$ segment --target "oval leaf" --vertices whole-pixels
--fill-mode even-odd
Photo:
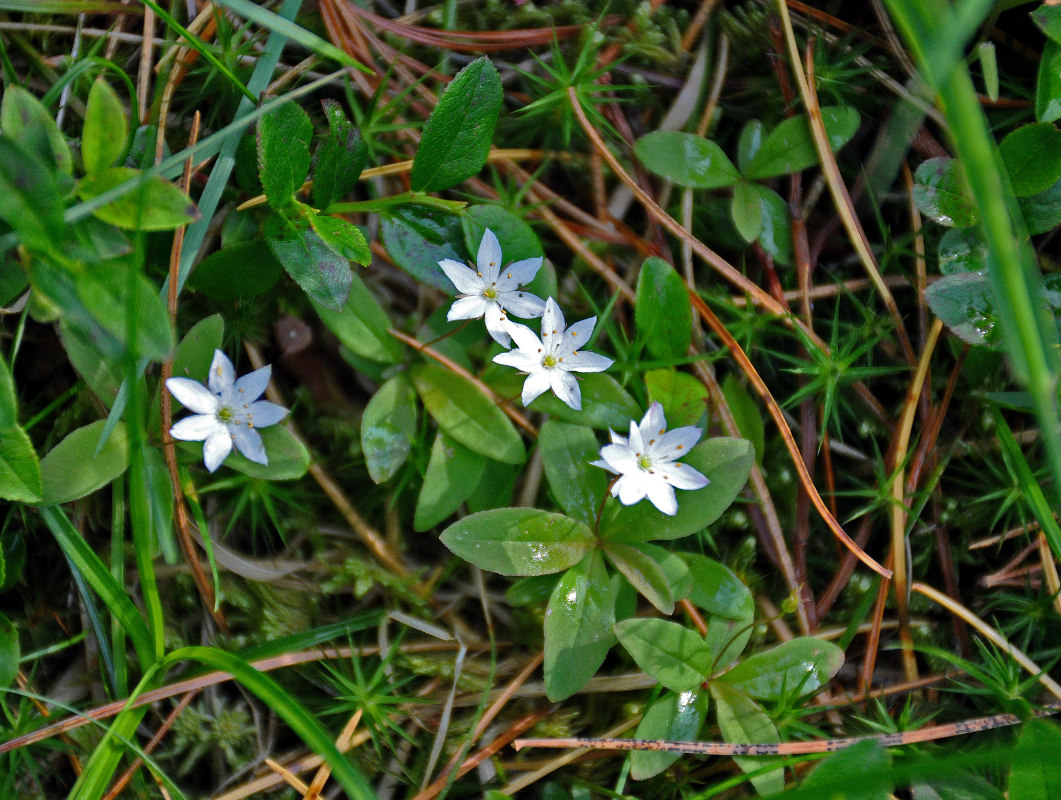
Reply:
[[[653,355],[665,359],[678,359],[685,356],[691,341],[692,329],[691,304],[685,283],[677,273],[667,262],[655,257],[650,257],[643,263],[638,280],[635,307],[635,319],[639,336]]]
[[[347,302],[340,312],[314,303],[314,308],[325,325],[337,336],[341,343],[358,356],[387,364],[395,364],[401,362],[404,356],[403,348],[388,332],[392,325],[385,312],[359,276],[351,272],[351,280]]]
[[[452,552],[481,569],[512,576],[525,576],[555,573],[577,564],[595,547],[596,538],[586,525],[563,515],[530,508],[508,508],[485,511],[470,515],[449,526],[442,534],[441,540]]]
[[[1056,183],[1061,176],[1061,132],[1052,123],[1035,123],[1020,127],[1008,134],[999,144],[999,151],[1010,177],[1010,181],[1015,195],[1023,197],[1041,193]]]
[[[305,111],[293,102],[282,104],[260,118],[257,127],[257,153],[260,180],[270,206],[278,210],[286,207],[305,181],[308,174],[311,159],[309,146],[313,133],[312,123]]]
[[[596,437],[589,428],[548,419],[541,428],[538,441],[538,447],[552,494],[567,514],[588,524],[593,524],[599,507],[604,497],[608,480],[604,471],[590,463],[599,457],[599,447]]]
[[[97,454],[96,449],[106,421],[99,420],[77,430],[67,436],[41,459],[40,466],[42,489],[39,505],[46,506],[66,502],[84,497],[109,483],[125,471],[129,463],[129,447],[124,425],[117,423],[104,445]]]
[[[634,738],[640,740],[695,741],[705,720],[708,706],[709,694],[705,691],[689,691],[680,693],[668,692],[649,707],[637,728]],[[659,774],[681,757],[680,753],[636,750],[630,754],[630,777],[635,780],[645,780]]]
[[[19,637],[17,627],[5,616],[0,613],[0,691],[5,690],[13,684],[18,672],[18,666],[20,655]]]
[[[200,215],[196,205],[186,193],[160,176],[143,176],[139,170],[126,167],[111,167],[86,177],[78,184],[78,195],[85,201],[121,186],[130,187],[123,195],[93,211],[97,218],[123,229],[150,231],[171,230],[198,220]]]
[[[426,409],[446,433],[474,451],[505,463],[520,464],[526,457],[523,442],[511,422],[491,399],[477,386],[465,377],[433,364],[419,364],[410,372]]]
[[[644,378],[650,401],[660,402],[664,409],[666,418],[672,428],[695,425],[700,423],[707,409],[708,393],[703,383],[689,375],[670,369],[660,369],[646,372]]]
[[[919,210],[939,224],[961,228],[971,226],[976,223],[978,217],[975,205],[968,197],[963,174],[957,161],[948,157],[936,157],[923,162],[918,168],[915,174],[915,184],[912,191],[912,197]]]
[[[1037,120],[1041,122],[1053,122],[1061,118],[1061,45],[1051,39],[1046,41],[1042,52],[1036,86],[1035,111]]]
[[[20,426],[14,425],[0,430],[0,499],[30,503],[40,502],[43,490],[42,479],[38,459],[30,438]]]
[[[435,439],[423,484],[417,499],[414,517],[414,531],[424,531],[430,529],[451,515],[475,490],[482,476],[486,459],[481,455],[473,452],[439,430]]]
[[[807,116],[801,115],[785,119],[769,134],[745,171],[744,176],[754,181],[798,172],[818,164],[819,160]],[[820,108],[829,145],[833,151],[837,151],[853,137],[861,121],[856,109],[844,106],[832,106]]]
[[[339,311],[347,304],[353,281],[353,274],[347,259],[334,251],[311,228],[311,220],[314,215],[307,207],[302,207],[288,216],[274,214],[268,218],[264,227],[265,238],[273,255],[306,293],[312,301],[328,309]]]
[[[601,666],[614,640],[613,634],[615,599],[600,552],[594,551],[583,561],[564,573],[554,589],[547,606],[544,628],[544,673],[546,693],[550,701],[556,702],[565,699],[581,689]]]
[[[338,102],[326,98],[322,103],[329,128],[328,134],[317,149],[313,173],[312,201],[318,209],[324,209],[333,202],[343,199],[355,186],[363,169],[367,156],[367,148],[358,129],[352,125]]]
[[[411,449],[416,432],[416,395],[414,387],[406,375],[400,374],[386,381],[372,397],[365,408],[361,424],[361,442],[370,478],[378,484],[390,479],[405,461]]]
[[[10,138],[27,152],[35,155],[41,164],[54,164],[60,175],[69,176],[72,171],[72,159],[68,145],[50,113],[36,97],[13,82],[5,87],[0,105],[0,127],[5,137]]]
[[[503,98],[500,76],[488,58],[484,56],[470,63],[456,75],[439,100],[423,129],[420,145],[415,156],[410,176],[411,187],[414,191],[435,192],[450,188],[479,172],[487,159]]]
[[[128,123],[125,111],[116,93],[104,77],[100,76],[94,82],[90,90],[85,111],[85,120],[83,128],[81,146],[82,161],[85,172],[91,175],[102,171],[116,164],[126,148],[128,133]]]
[[[731,217],[738,232],[747,243],[754,242],[761,234],[763,227],[763,210],[756,184],[745,181],[739,181],[734,188],[731,204]]]
[[[635,589],[663,614],[668,615],[672,614],[674,609],[674,598],[668,578],[661,564],[645,552],[635,547],[614,542],[603,542],[602,547],[608,559]]]
[[[780,736],[774,724],[761,707],[748,697],[726,685],[712,682],[710,690],[716,704],[716,716],[723,740],[729,743],[772,743],[780,741]],[[784,774],[782,768],[750,778],[760,796],[780,793],[784,787]],[[747,774],[777,763],[777,759],[760,759],[745,757],[734,757],[735,763]]]
[[[690,133],[675,131],[656,131],[637,140],[634,147],[635,154],[649,170],[682,186],[693,188],[712,189],[730,186],[738,180],[739,176],[736,168],[717,144],[705,138]]]
[[[380,238],[391,259],[402,269],[418,280],[451,295],[455,294],[455,288],[438,265],[441,260],[450,259],[462,262],[465,257],[450,243],[457,241],[461,234],[461,220],[454,215],[421,206],[407,205],[382,216]]]
[[[615,632],[620,642],[641,669],[671,691],[680,692],[697,689],[710,677],[713,661],[713,655],[702,637],[695,632],[678,623],[668,620],[649,618],[634,618],[615,623]]]
[[[753,698],[772,701],[811,694],[818,691],[833,677],[843,664],[844,656],[840,648],[828,641],[807,637],[800,637],[785,642],[770,650],[754,654],[718,678],[729,686]]]

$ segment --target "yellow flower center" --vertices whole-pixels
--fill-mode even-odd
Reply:
[[[543,367],[548,368],[554,368],[558,365],[558,360],[555,356],[550,354],[544,357],[541,363]]]
[[[498,296],[498,292],[495,287],[492,285],[485,289],[483,293],[484,296],[489,299],[494,299]]]
[[[641,456],[638,461],[638,465],[641,469],[646,470],[650,469],[652,466],[652,461],[646,456]]]

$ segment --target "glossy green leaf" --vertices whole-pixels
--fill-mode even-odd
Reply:
[[[555,573],[579,563],[596,545],[595,537],[586,525],[561,514],[521,507],[489,510],[470,515],[449,526],[441,536],[441,540],[452,552],[481,569],[512,576],[525,576]]]
[[[221,349],[225,322],[220,314],[215,314],[199,321],[189,329],[176,348],[172,364],[172,376],[183,377],[205,382],[216,350]]]
[[[738,232],[747,243],[754,242],[760,235],[763,229],[763,211],[756,184],[741,180],[734,187],[731,203],[731,217]]]
[[[18,415],[16,394],[13,379],[6,360],[0,356],[0,429],[6,429],[16,424]]]
[[[710,482],[705,488],[692,491],[677,491],[678,509],[676,516],[668,516],[659,511],[646,500],[634,505],[622,508],[607,520],[605,537],[626,542],[678,539],[699,531],[716,520],[730,505],[746,484],[754,458],[754,448],[745,439],[717,438],[703,442],[693,449],[683,462],[700,471]]]
[[[966,272],[945,276],[931,285],[924,293],[924,298],[934,313],[957,336],[971,345],[999,346],[1001,332],[989,277],[979,272]]]
[[[364,411],[361,424],[361,444],[369,474],[373,481],[378,484],[390,479],[405,461],[411,449],[417,430],[417,407],[415,390],[407,375],[399,374],[385,382],[370,399]]]
[[[546,693],[549,701],[558,702],[578,692],[601,666],[614,641],[615,597],[599,551],[593,551],[582,561],[564,573],[554,589],[547,606],[544,628],[544,673]]]
[[[738,159],[737,164],[741,173],[747,172],[748,167],[761,148],[766,137],[766,130],[764,124],[756,119],[748,121],[742,129],[738,141]]]
[[[128,442],[124,426],[120,423],[116,425],[103,447],[95,453],[105,421],[99,420],[76,430],[68,435],[40,460],[40,468],[42,487],[40,505],[48,506],[81,498],[108,484],[127,469],[129,462]]]
[[[197,265],[188,282],[188,287],[213,299],[223,302],[230,302],[238,300],[253,300],[266,292],[277,282],[283,270],[266,241],[261,238],[225,246],[208,255]]]
[[[699,425],[707,410],[709,399],[707,390],[703,383],[690,375],[671,369],[659,369],[646,372],[644,378],[650,402],[660,402],[664,409],[666,419],[671,428]],[[628,430],[628,424],[616,431],[625,434]]]
[[[791,216],[786,201],[773,190],[760,184],[753,184],[754,190],[759,195],[762,223],[762,228],[757,240],[765,252],[778,264],[787,265],[792,264],[792,239]]]
[[[734,374],[730,372],[722,383],[722,391],[731,412],[736,422],[741,436],[752,443],[756,456],[756,461],[761,464],[765,447],[765,427],[763,421],[763,413],[750,393]]]
[[[1061,179],[1061,132],[1051,123],[1040,122],[1022,126],[1005,136],[999,144],[999,152],[1009,174],[1011,185],[1016,196],[1023,197],[1041,193]]]
[[[492,459],[486,459],[482,476],[478,484],[465,501],[468,510],[473,513],[511,506],[517,480],[522,472],[521,468],[514,465],[502,463]]]
[[[0,128],[5,136],[13,140],[28,153],[33,154],[42,164],[53,165],[61,175],[68,176],[72,171],[72,159],[70,151],[52,116],[38,99],[20,86],[10,84],[5,87],[0,105]]]
[[[634,146],[634,151],[640,161],[651,171],[685,187],[701,189],[715,189],[732,185],[740,178],[737,169],[717,144],[703,137],[681,131],[655,131],[637,140]]]
[[[672,691],[681,692],[697,689],[710,677],[713,660],[713,655],[702,637],[694,631],[676,622],[655,618],[633,618],[616,623],[615,632],[621,644],[644,672]]]
[[[784,120],[768,135],[744,172],[744,177],[753,180],[760,180],[798,172],[818,164],[819,159],[806,115],[800,115]],[[829,145],[835,153],[855,135],[860,123],[859,113],[853,108],[844,106],[828,106],[820,109]]]
[[[265,465],[249,460],[236,450],[224,462],[226,466],[256,479],[277,481],[282,480],[295,480],[305,475],[308,470],[311,460],[310,455],[304,444],[292,433],[281,425],[273,425],[259,430],[269,463]],[[182,443],[181,449],[193,449],[201,458],[201,446],[194,448],[187,447],[199,443]]]
[[[390,257],[399,267],[418,280],[451,295],[455,293],[455,288],[439,267],[438,262],[444,259],[452,259],[463,263],[466,257],[455,248],[453,243],[460,240],[462,233],[460,217],[433,208],[411,204],[400,207],[382,215],[380,238]]]
[[[611,563],[627,580],[634,588],[662,613],[666,615],[672,614],[674,609],[674,597],[666,574],[661,564],[646,552],[636,547],[615,542],[605,542],[601,543],[603,551]]]
[[[749,618],[754,612],[754,599],[750,591],[730,569],[717,561],[696,553],[685,553],[683,557],[692,574],[694,587],[689,596],[690,601],[710,614],[736,620]]]
[[[947,230],[940,239],[937,253],[939,270],[942,275],[950,275],[965,272],[983,272],[987,267],[988,252],[981,232],[975,227],[961,229],[954,228]]]
[[[1040,122],[1053,122],[1061,118],[1061,45],[1051,39],[1045,42],[1040,60],[1038,76],[1036,85],[1035,108],[1036,119]]]
[[[589,373],[578,376],[583,407],[579,412],[568,406],[551,392],[546,392],[530,404],[529,410],[545,413],[562,421],[604,430],[608,429],[625,430],[629,428],[629,421],[640,418],[642,413],[636,401],[614,378],[603,373]],[[524,377],[513,374],[513,380],[519,380],[512,395],[518,395]]]
[[[667,692],[647,709],[635,732],[634,739],[653,741],[696,741],[700,730],[705,720],[709,702],[709,692],[702,691]],[[661,773],[682,756],[679,752],[647,751],[632,751],[630,758],[630,777],[635,780],[645,780]]]
[[[27,247],[47,251],[63,238],[65,227],[60,189],[55,176],[41,161],[33,157],[8,137],[0,135],[0,218],[13,228]]]
[[[936,157],[923,162],[915,172],[915,182],[912,192],[912,198],[920,211],[938,223],[950,227],[969,227],[976,223],[978,216],[975,205],[969,197],[959,162],[948,157]]]
[[[351,273],[351,281],[347,302],[340,312],[335,311],[314,303],[314,308],[321,319],[342,344],[361,357],[387,364],[395,364],[402,361],[404,354],[401,344],[386,332],[392,327],[391,321],[368,288],[357,274]]]
[[[13,684],[18,672],[18,664],[20,656],[20,650],[18,630],[15,626],[7,617],[0,613],[0,691],[5,690]]]
[[[411,370],[413,380],[427,410],[446,433],[474,451],[505,463],[520,464],[527,458],[523,443],[511,422],[491,399],[477,386],[466,378],[437,365],[425,363],[417,365]]]
[[[1061,224],[1061,180],[1040,194],[1028,197],[1018,198],[1018,204],[1021,210],[1024,221],[1029,233],[1035,235],[1046,233]]]
[[[785,697],[804,696],[818,691],[833,677],[843,664],[844,658],[843,652],[835,645],[827,641],[809,637],[799,637],[783,643],[769,650],[754,654],[744,659],[736,666],[717,679],[752,698],[775,701]]]
[[[589,525],[593,525],[604,497],[608,481],[606,472],[598,467],[592,466],[590,462],[599,458],[599,446],[596,437],[589,428],[548,419],[541,427],[538,442],[538,446],[551,493],[567,514]]]
[[[886,749],[878,742],[864,741],[830,755],[817,764],[801,785],[801,789],[821,788],[822,796],[831,798],[841,796],[846,800],[890,800],[894,788],[890,775],[890,760]]]
[[[66,319],[60,319],[59,326],[61,341],[72,366],[81,376],[92,391],[108,409],[112,406],[117,396],[124,377],[122,367],[114,358],[105,355],[83,328],[70,324]]]
[[[635,317],[639,338],[644,341],[649,351],[658,358],[669,359],[678,359],[685,356],[690,345],[692,332],[691,304],[684,281],[668,263],[656,257],[649,257],[643,264],[639,276],[635,306]]]
[[[370,264],[372,256],[370,249],[364,235],[357,226],[341,218],[324,215],[315,215],[311,218],[313,229],[324,243],[328,247],[341,256],[364,266]]]
[[[282,104],[260,118],[257,125],[257,151],[260,181],[270,206],[278,210],[285,208],[306,180],[311,162],[310,143],[313,133],[312,123],[305,111],[294,102]]]
[[[776,727],[760,706],[744,694],[716,681],[710,685],[710,691],[716,705],[716,717],[723,740],[730,743],[772,743],[781,741]],[[751,781],[760,795],[769,795],[781,792],[784,787],[784,776],[782,768],[753,777]],[[745,772],[753,772],[767,766],[777,763],[777,759],[741,757],[734,757],[734,761]]]
[[[331,203],[343,200],[354,188],[364,167],[367,156],[367,148],[359,132],[348,119],[340,104],[332,99],[324,99],[322,104],[329,127],[328,133],[316,151],[313,173],[312,202],[320,210],[326,209]]]
[[[476,253],[484,233],[487,228],[494,233],[501,246],[504,265],[526,259],[543,257],[544,253],[541,243],[531,227],[521,218],[502,206],[490,204],[481,204],[470,207],[462,219],[465,246],[469,253]]]
[[[94,82],[89,92],[86,108],[81,144],[82,161],[86,174],[95,174],[115,165],[126,150],[128,135],[128,122],[126,113],[117,94],[101,74]]]
[[[637,549],[648,555],[662,567],[675,601],[685,599],[693,587],[693,579],[688,567],[681,555],[654,544],[644,542],[637,545]]]
[[[476,488],[483,474],[486,457],[472,451],[439,430],[435,439],[427,469],[417,500],[414,516],[414,531],[425,531],[440,523],[452,514]]]
[[[1019,737],[1017,754],[1013,758],[1008,784],[1008,796],[1014,800],[1056,800],[1061,797],[1061,772],[1057,767],[1057,757],[1061,747],[1061,727],[1051,720],[1032,718],[1025,723]]]
[[[145,176],[138,170],[121,166],[115,166],[87,176],[80,181],[77,188],[78,195],[83,200],[91,199],[127,183],[133,184],[135,188],[118,198],[94,210],[93,214],[99,219],[124,229],[150,231],[172,230],[193,222],[200,216],[196,205],[186,193],[160,176]]]
[[[486,162],[503,100],[503,92],[499,74],[488,58],[483,56],[464,67],[450,82],[424,126],[419,147],[414,158],[410,178],[411,187],[414,191],[435,192],[450,188],[477,174]]]
[[[354,276],[347,259],[334,251],[313,231],[308,216],[298,213],[293,213],[287,216],[275,214],[268,218],[265,225],[265,238],[273,255],[313,302],[333,311],[339,311],[347,304]],[[312,217],[311,211],[305,213]]]
[[[717,674],[731,666],[740,657],[750,640],[755,628],[754,618],[750,613],[745,619],[731,619],[719,616],[713,616],[708,619],[705,640],[713,654],[713,674]]]
[[[12,501],[34,503],[41,500],[43,488],[39,462],[31,441],[25,431],[18,424],[0,429],[0,498]]]
[[[517,579],[505,590],[505,599],[512,607],[525,607],[547,602],[560,578],[559,572],[546,575],[528,576]]]
[[[1061,7],[1048,3],[1044,3],[1028,15],[1047,37],[1056,42],[1061,43]]]

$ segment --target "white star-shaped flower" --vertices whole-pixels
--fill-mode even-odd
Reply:
[[[268,401],[258,400],[267,387],[271,374],[270,365],[236,379],[233,364],[220,350],[215,350],[206,387],[197,381],[185,378],[169,378],[165,386],[175,398],[195,414],[173,424],[169,434],[175,439],[186,441],[204,441],[204,464],[210,472],[215,471],[230,453],[234,444],[239,451],[250,460],[264,465],[268,463],[263,443],[257,429],[277,423],[288,413],[287,409]]]
[[[514,367],[528,374],[522,392],[522,403],[527,405],[550,388],[562,401],[575,410],[581,410],[581,395],[577,380],[570,372],[602,372],[614,362],[609,358],[580,349],[589,340],[596,322],[596,316],[580,321],[566,329],[563,314],[551,296],[546,302],[542,318],[542,335],[540,339],[525,325],[508,322],[508,329],[518,348],[495,356],[493,360],[497,363]]]
[[[506,328],[507,312],[522,318],[536,318],[542,315],[546,304],[538,297],[517,288],[532,280],[542,264],[542,257],[526,259],[515,262],[502,269],[502,253],[497,237],[487,228],[480,243],[474,270],[452,259],[441,260],[439,265],[461,295],[453,304],[447,315],[448,320],[483,318],[487,329],[493,339],[507,348],[512,342]]]
[[[708,479],[692,467],[677,461],[698,442],[702,434],[701,429],[691,426],[683,427],[667,432],[663,407],[657,402],[653,402],[639,424],[631,420],[629,438],[622,437],[609,430],[612,443],[602,447],[600,453],[601,459],[590,463],[620,476],[612,485],[611,492],[623,505],[632,505],[647,497],[653,505],[663,513],[672,516],[677,513],[677,502],[674,488],[693,490],[702,488],[709,483]]]

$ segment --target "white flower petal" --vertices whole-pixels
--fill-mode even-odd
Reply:
[[[204,463],[209,472],[214,472],[228,456],[232,449],[232,436],[225,427],[221,426],[221,430],[215,430],[206,440],[204,446]]]
[[[633,421],[631,422],[628,442],[631,449],[637,453],[643,454],[645,450],[644,444],[641,435],[640,429],[637,423]]]
[[[643,447],[648,448],[649,444],[654,440],[658,441],[666,429],[666,422],[662,405],[657,402],[653,402],[649,407],[639,426],[640,435],[643,441]]]
[[[214,414],[220,407],[219,397],[197,381],[185,378],[171,378],[166,381],[166,387],[177,400],[188,409],[198,414]]]
[[[649,480],[646,485],[646,489],[649,500],[658,510],[667,515],[672,516],[676,514],[677,510],[677,502],[674,490],[672,487],[662,480]]]
[[[524,405],[527,406],[551,387],[550,377],[547,370],[543,370],[539,370],[529,375],[525,382],[522,390],[521,399]]]
[[[498,285],[513,288],[529,283],[537,273],[543,262],[542,257],[537,257],[513,262],[499,274]]]
[[[674,461],[681,459],[696,445],[702,434],[702,429],[690,426],[670,430],[657,439],[654,445],[650,446],[650,452],[653,460]]]
[[[451,321],[461,319],[475,319],[483,316],[489,306],[496,306],[494,302],[487,301],[480,295],[472,295],[474,296],[463,297],[456,300],[451,307],[447,315],[447,320]]]
[[[544,345],[528,326],[517,323],[510,322],[507,327],[509,333],[515,342],[517,347],[529,357],[533,357],[539,365],[543,354]]]
[[[235,372],[233,364],[221,350],[216,350],[210,367],[207,385],[211,391],[218,395],[223,394],[224,390],[233,386],[235,379]]]
[[[267,465],[268,461],[261,437],[257,431],[244,425],[234,426],[233,435],[233,440],[240,453],[250,460],[260,464]]]
[[[271,375],[271,365],[267,365],[261,368],[241,377],[235,381],[234,387],[236,391],[236,401],[242,405],[248,405],[258,399],[266,391]]]
[[[620,472],[612,467],[605,460],[602,459],[598,460],[589,462],[589,465],[598,467],[606,470],[615,474],[620,474]]]
[[[562,340],[558,344],[556,351],[558,355],[566,356],[587,345],[592,334],[596,321],[596,316],[575,323],[565,330]]]
[[[631,505],[643,500],[647,493],[647,488],[644,480],[640,477],[640,473],[628,473],[622,475],[616,482],[613,487],[613,496],[617,496],[623,505]]]
[[[497,302],[492,302],[487,305],[484,316],[485,325],[490,336],[497,342],[506,348],[511,345],[511,340],[509,332],[507,328],[509,322]]]
[[[619,444],[628,445],[628,438],[617,434],[609,428],[610,441],[614,444]]]
[[[547,353],[556,353],[556,345],[562,338],[565,328],[565,320],[554,298],[547,298],[542,318],[541,328],[542,334],[541,339]]]
[[[483,279],[477,275],[475,271],[463,264],[451,259],[444,259],[437,262],[445,274],[454,285],[459,293],[471,295],[480,294],[484,287]]]
[[[563,356],[563,360],[562,364],[563,368],[570,371],[585,372],[601,372],[607,369],[614,363],[613,360],[604,356],[586,351],[579,352]]]
[[[536,358],[532,357],[520,350],[513,350],[495,355],[493,361],[499,364],[512,367],[523,372],[531,373],[539,371],[540,365],[540,358]]]
[[[183,441],[203,441],[219,430],[226,431],[225,426],[212,414],[205,414],[186,417],[173,425],[170,430],[170,436],[175,439]]]
[[[537,295],[522,291],[509,291],[499,295],[498,302],[504,309],[513,315],[522,318],[535,318],[543,316],[545,304]]]
[[[287,409],[269,401],[258,401],[251,404],[246,411],[245,419],[256,428],[268,427],[279,422],[289,413]]]
[[[559,368],[550,371],[551,386],[557,397],[574,410],[581,410],[581,395],[577,380],[569,373]]]
[[[610,467],[613,471],[621,474],[632,473],[640,468],[634,452],[626,444],[609,444],[601,448],[600,453],[601,457]]]
[[[695,469],[685,464],[675,462],[660,465],[656,468],[658,473],[662,475],[663,479],[673,487],[685,490],[694,490],[702,488],[709,484],[709,480]]]
[[[476,260],[478,271],[482,276],[486,284],[493,283],[497,280],[501,264],[502,254],[501,248],[496,236],[491,230],[486,229],[479,247]]]

